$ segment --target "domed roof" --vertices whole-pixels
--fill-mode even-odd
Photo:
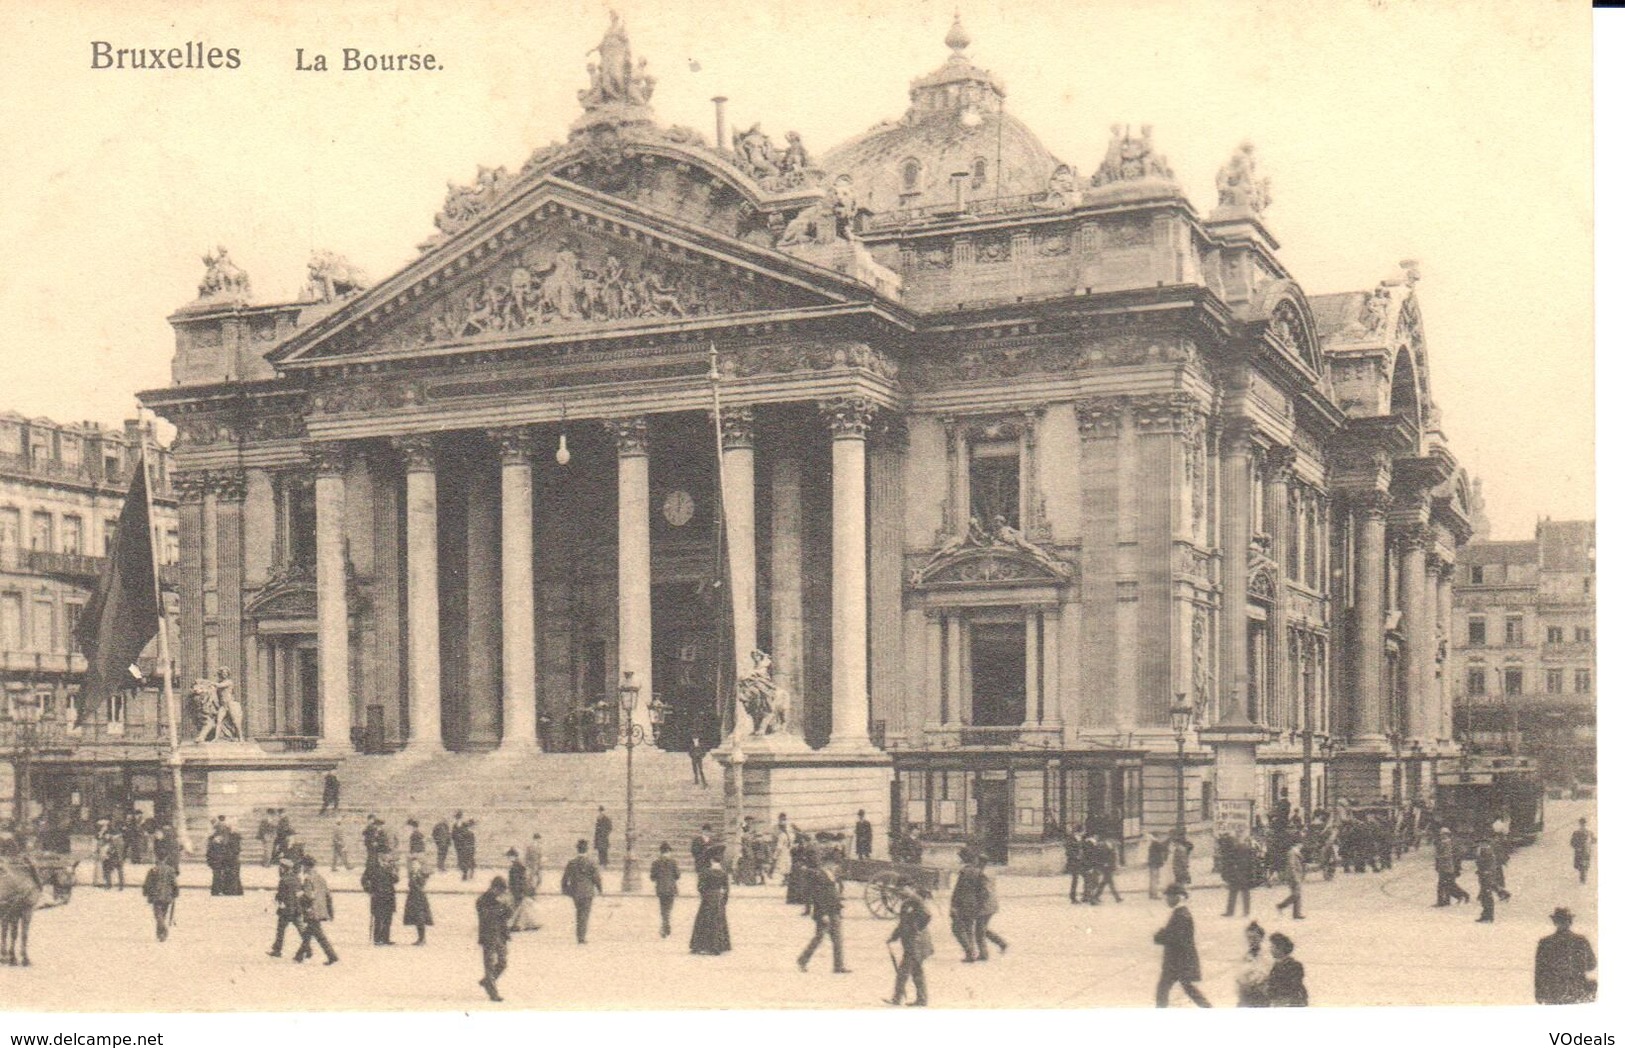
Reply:
[[[942,67],[910,84],[910,107],[901,120],[884,122],[830,150],[818,165],[830,179],[850,175],[858,205],[875,212],[950,204],[956,199],[951,175],[966,173],[965,200],[1046,192],[1060,163],[1027,126],[1005,110],[1003,84],[995,75],[972,64],[964,53],[971,40],[956,17],[945,41],[952,52]]]

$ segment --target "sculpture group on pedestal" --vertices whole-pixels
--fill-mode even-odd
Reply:
[[[758,649],[751,652],[753,667],[751,672],[738,679],[736,690],[737,700],[752,723],[751,737],[775,734],[786,729],[788,718],[788,696],[771,678],[771,655]]]

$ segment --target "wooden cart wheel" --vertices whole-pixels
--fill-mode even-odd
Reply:
[[[883,919],[897,916],[899,904],[899,897],[896,889],[897,883],[893,875],[887,874],[880,874],[866,884],[864,891],[864,900],[867,907],[874,917]]]

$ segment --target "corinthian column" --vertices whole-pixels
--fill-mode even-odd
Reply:
[[[536,701],[533,563],[532,441],[529,431],[520,427],[492,431],[491,437],[501,451],[501,591],[502,633],[502,722],[500,751],[523,752],[534,748],[537,716]]]
[[[433,437],[425,435],[395,438],[394,444],[401,455],[406,471],[406,500],[408,679],[410,734],[407,750],[418,755],[436,752],[442,747],[437,484]]]
[[[1405,627],[1404,664],[1404,682],[1405,736],[1412,740],[1429,740],[1432,734],[1428,721],[1428,696],[1434,652],[1432,620],[1428,617],[1426,592],[1427,578],[1425,569],[1427,536],[1425,527],[1405,527],[1400,536],[1402,609]]]
[[[866,398],[852,397],[820,403],[820,408],[831,430],[833,479],[832,576],[832,701],[830,746],[851,750],[873,749],[869,734],[869,705],[867,689],[867,537],[866,448],[868,431],[877,406]]]
[[[1268,618],[1267,691],[1266,711],[1259,720],[1271,728],[1284,729],[1287,725],[1287,710],[1291,684],[1287,664],[1288,629],[1285,550],[1288,530],[1297,527],[1291,511],[1290,486],[1297,454],[1291,447],[1275,447],[1268,453],[1265,464],[1266,500],[1273,555],[1278,567],[1276,599]]]
[[[1438,693],[1438,738],[1447,742],[1454,739],[1453,706],[1451,692],[1453,645],[1453,584],[1454,564],[1446,562],[1439,565],[1439,573],[1436,603],[1436,618],[1444,639],[1444,653],[1439,668]]]
[[[344,538],[345,490],[344,473],[345,457],[342,445],[312,445],[306,450],[316,469],[315,487],[318,663],[322,744],[344,750],[350,747],[351,711],[349,667],[349,623]]]
[[[1358,528],[1356,579],[1356,610],[1357,638],[1352,705],[1352,726],[1355,734],[1369,740],[1380,738],[1382,730],[1381,711],[1384,705],[1382,684],[1385,626],[1384,585],[1387,511],[1391,500],[1386,493],[1369,493],[1354,504],[1354,514]]]
[[[652,731],[648,710],[652,695],[652,666],[649,459],[646,418],[637,417],[606,421],[617,442],[618,454],[618,646],[620,680],[627,680],[627,673],[640,690],[632,721],[648,732]]]
[[[731,407],[721,410],[722,443],[721,464],[722,495],[726,534],[730,592],[733,614],[733,643],[735,658],[735,679],[746,676],[753,668],[752,653],[758,645],[756,595],[754,414],[749,407]]]
[[[1247,418],[1226,419],[1221,450],[1222,515],[1219,533],[1224,556],[1222,573],[1223,593],[1221,632],[1224,665],[1218,698],[1223,724],[1250,724],[1246,703],[1249,686],[1248,659],[1247,570],[1254,523],[1252,519],[1253,423]]]

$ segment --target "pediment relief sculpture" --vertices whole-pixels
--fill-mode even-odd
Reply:
[[[1051,585],[1070,580],[1073,566],[1052,549],[1033,542],[1001,516],[995,518],[992,528],[985,528],[973,515],[963,535],[953,537],[933,551],[923,565],[913,573],[912,585],[999,583],[1039,583]]]
[[[255,619],[313,619],[316,614],[316,582],[314,570],[309,564],[289,563],[280,566],[245,607],[246,614]]]

